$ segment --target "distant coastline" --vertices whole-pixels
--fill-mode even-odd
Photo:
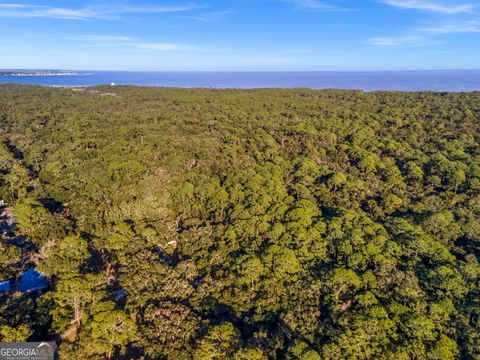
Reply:
[[[0,76],[8,77],[12,77],[35,76],[69,76],[82,75],[81,73],[72,71],[56,70],[0,70]]]

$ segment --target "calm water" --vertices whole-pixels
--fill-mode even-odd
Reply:
[[[409,91],[480,91],[480,70],[460,70],[456,71],[396,71],[374,72],[92,72],[71,76],[46,76],[0,77],[0,82],[43,85],[48,86],[88,86],[115,83],[121,85],[131,85],[200,88],[296,88],[300,87],[316,89],[330,88],[345,89],[359,89],[367,91],[386,90]]]

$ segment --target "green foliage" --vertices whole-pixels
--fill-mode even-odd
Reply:
[[[307,360],[320,360],[321,358],[319,354],[308,345],[308,344],[298,340],[296,340],[288,349],[288,355],[290,355],[292,359]]]
[[[60,358],[231,359],[479,359],[480,277],[480,94],[362,92],[334,90],[199,90],[117,87],[115,97],[100,96],[104,88],[80,90],[1,85],[0,94],[0,198],[8,203],[0,244],[0,279],[16,279],[24,270],[35,266],[49,278],[49,291],[30,294],[12,293],[0,295],[0,335],[2,341],[44,340],[61,338]]]
[[[225,323],[223,324],[211,327],[206,335],[197,341],[193,355],[194,359],[205,360],[218,360],[233,357],[241,345],[241,341],[238,330],[230,323]]]
[[[14,215],[17,222],[18,229],[21,235],[28,237],[32,244],[38,247],[40,247],[50,241],[57,241],[61,239],[69,229],[67,224],[58,219],[58,215],[51,214],[40,202],[31,198],[27,198],[20,200],[15,207]]]
[[[14,328],[7,325],[0,325],[0,337],[2,341],[6,343],[19,342],[26,342],[28,338],[32,335],[32,331],[27,324],[22,324],[19,326]]]
[[[88,249],[88,245],[87,241],[81,238],[73,236],[65,237],[58,245],[49,248],[45,252],[44,259],[38,264],[38,270],[49,276],[60,276],[64,274],[74,273],[78,273],[81,265],[85,263],[90,256]]]
[[[108,358],[116,351],[121,354],[125,353],[127,344],[136,340],[136,327],[134,321],[129,318],[123,311],[115,310],[113,305],[111,308],[94,315],[90,324],[92,343],[89,344],[90,350],[93,354],[107,354]]]
[[[21,248],[15,245],[11,245],[0,242],[0,273],[4,276],[9,276],[15,273],[18,265],[21,261],[22,253]]]

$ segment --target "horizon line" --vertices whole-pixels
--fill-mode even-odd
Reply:
[[[153,70],[140,70],[118,69],[101,70],[91,69],[67,69],[45,68],[0,68],[0,72],[13,71],[35,71],[68,72],[133,72],[154,72],[177,73],[196,73],[203,72],[207,73],[220,72],[226,73],[247,72],[278,73],[283,72],[409,72],[432,71],[432,72],[439,71],[480,71],[480,67],[478,68],[447,68],[407,69],[329,69],[286,69],[272,70],[250,69],[218,70]]]

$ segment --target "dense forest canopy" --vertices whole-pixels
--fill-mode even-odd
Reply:
[[[57,340],[60,358],[231,359],[480,359],[480,93],[409,93],[324,90],[197,90],[126,87],[71,89],[2,85],[0,89],[0,198],[5,201],[2,238],[0,244],[0,278],[13,284],[23,272],[35,268],[48,279],[48,289],[31,292],[12,291],[0,293],[0,341]]]

